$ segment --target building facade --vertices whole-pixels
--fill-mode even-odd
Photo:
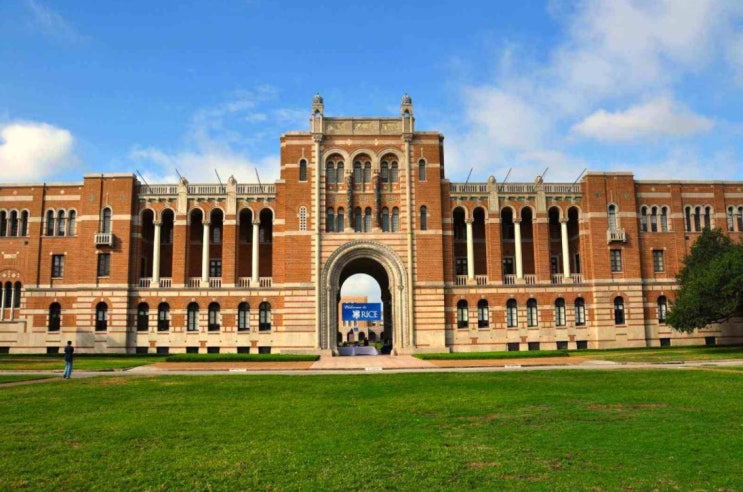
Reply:
[[[406,94],[397,117],[325,117],[322,97],[313,99],[309,130],[281,135],[280,179],[270,184],[242,184],[231,177],[226,184],[145,184],[128,174],[85,175],[81,183],[8,185],[0,187],[0,306],[0,352],[52,352],[71,339],[81,352],[230,352],[331,353],[338,345],[340,287],[351,274],[366,273],[378,280],[382,293],[385,334],[389,334],[395,352],[574,349],[742,342],[740,323],[710,326],[690,335],[676,333],[664,320],[677,288],[675,277],[694,240],[705,227],[721,227],[737,240],[743,232],[743,182],[639,181],[630,173],[587,172],[577,183],[499,183],[493,178],[477,183],[452,183],[445,178],[443,134],[415,129],[412,100]]]

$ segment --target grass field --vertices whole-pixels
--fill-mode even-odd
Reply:
[[[708,370],[558,371],[475,373],[331,375],[325,376],[254,376],[238,375],[142,377],[108,376],[0,388],[0,490],[14,490],[541,490],[743,490],[743,431],[743,372]]]
[[[168,356],[146,355],[90,354],[76,354],[74,361],[74,370],[93,371],[106,371],[126,369],[148,364],[165,361]],[[61,372],[64,368],[63,355],[50,355],[2,354],[0,358],[0,370],[26,370],[30,371],[39,370],[57,370]]]

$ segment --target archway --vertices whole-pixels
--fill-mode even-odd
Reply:
[[[375,344],[384,344],[386,340],[391,339],[391,324],[387,324],[388,330],[385,330],[384,318],[383,314],[384,308],[378,309],[379,319],[370,320],[354,319],[344,319],[342,305],[346,303],[366,303],[373,305],[383,306],[380,283],[372,276],[366,273],[355,273],[342,280],[339,297],[339,324],[337,336],[337,342],[355,343],[364,345]],[[347,265],[346,270],[350,269],[353,265]]]
[[[383,336],[388,337],[395,352],[412,346],[412,330],[409,322],[406,278],[403,264],[399,256],[389,248],[379,243],[371,241],[354,241],[345,244],[334,252],[328,259],[323,268],[321,286],[321,307],[319,333],[319,345],[321,349],[335,351],[338,345],[336,336],[340,328],[338,312],[341,285],[352,275],[363,273],[372,277],[380,286],[384,317]]]

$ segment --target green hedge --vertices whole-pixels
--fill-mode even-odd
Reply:
[[[555,357],[569,357],[568,350],[553,350],[551,351],[520,351],[498,352],[462,352],[444,353],[416,354],[415,357],[424,360],[478,360],[501,359],[532,358]]]
[[[302,354],[248,354],[227,353],[223,354],[177,354],[169,355],[166,359],[167,362],[285,362],[308,361],[315,361],[319,359],[320,355]]]

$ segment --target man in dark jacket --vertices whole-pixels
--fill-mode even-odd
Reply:
[[[65,367],[63,377],[68,379],[71,377],[73,361],[74,348],[71,341],[68,341],[64,349],[64,355]]]

